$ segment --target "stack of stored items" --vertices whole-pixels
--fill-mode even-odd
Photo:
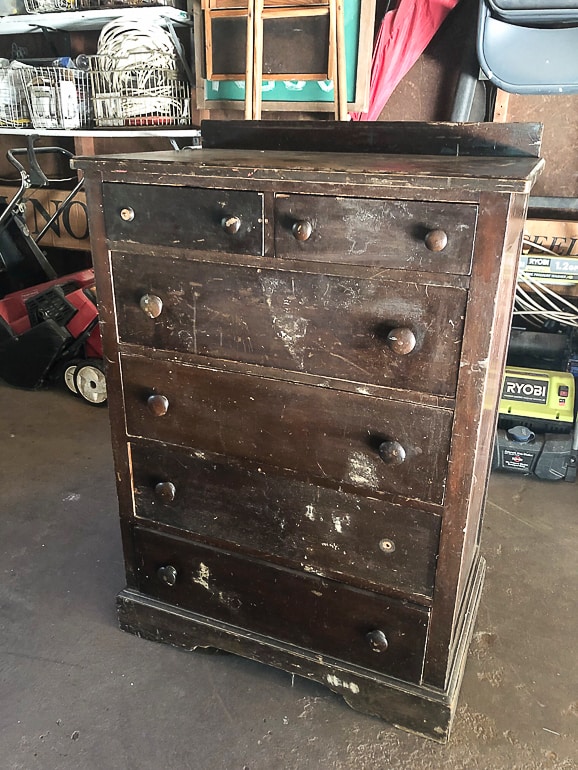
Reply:
[[[25,128],[31,125],[30,115],[21,76],[21,69],[23,65],[19,62],[11,62],[3,58],[0,62],[0,126],[4,126]]]
[[[158,23],[149,23],[146,27],[134,21],[116,22],[104,26],[99,39],[97,54],[88,58],[92,90],[94,117],[97,126],[115,126],[170,125],[187,124],[190,119],[190,86],[183,73],[184,56],[178,45],[178,39]]]
[[[2,60],[5,64],[0,67],[0,125],[22,128],[32,127],[46,129],[75,129],[87,126],[90,121],[90,101],[88,88],[89,84],[87,73],[78,68],[68,56],[54,61],[45,61],[30,63]]]

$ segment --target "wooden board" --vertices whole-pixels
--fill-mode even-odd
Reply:
[[[90,246],[85,194],[80,192],[60,220],[55,222],[47,232],[40,243],[43,248],[56,247],[65,249],[84,250],[90,250]],[[69,191],[54,189],[38,189],[33,191],[30,198],[26,204],[26,223],[33,237],[36,237],[53,214],[57,207],[66,197]],[[5,205],[7,201],[11,200],[15,193],[15,187],[3,186],[0,189],[0,204]]]

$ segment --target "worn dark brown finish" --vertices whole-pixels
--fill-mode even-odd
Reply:
[[[361,494],[391,492],[439,504],[443,502],[452,417],[450,410],[414,404],[410,401],[389,401],[358,394],[188,366],[169,362],[156,362],[154,368],[144,357],[122,356],[122,362],[128,434],[251,460],[293,470],[308,478],[358,489]],[[383,462],[379,449],[383,441],[396,441],[404,447],[405,463],[394,466]],[[155,397],[162,397],[163,416],[151,417],[149,403]]]
[[[389,201],[355,198],[277,194],[275,201],[275,240],[277,256],[314,261],[341,262],[360,265],[375,265],[381,267],[449,273],[467,274],[470,270],[476,219],[476,207],[405,201]],[[431,230],[438,233],[442,227],[447,231],[445,248],[432,248]],[[310,230],[307,238],[295,238],[294,227],[300,222],[307,222]],[[455,224],[459,218],[459,229]]]
[[[361,382],[451,396],[455,393],[467,292],[462,289],[385,280],[385,274],[356,278],[293,270],[274,270],[165,258],[162,272],[158,268],[158,258],[150,254],[112,253],[116,285],[116,305],[120,341],[213,358],[221,358]],[[155,296],[163,309],[153,321],[142,311],[143,297]],[[415,343],[411,350],[392,341],[391,332],[405,326]]]
[[[513,124],[487,123],[462,124],[410,122],[351,122],[347,123],[267,120],[259,121],[229,121],[207,120],[202,122],[202,141],[204,147],[255,150],[284,150],[326,152],[353,152],[389,154],[468,156],[526,156],[539,157],[543,131],[542,123],[517,123]]]
[[[362,155],[310,150],[339,149],[349,128],[287,127],[287,147],[308,145],[308,151],[261,151],[252,125],[239,130],[249,150],[218,149],[76,160],[86,177],[109,382],[109,398],[128,586],[119,597],[120,625],[127,630],[184,647],[215,646],[313,678],[341,694],[352,706],[438,740],[447,740],[485,572],[478,541],[523,222],[529,191],[543,164],[533,157],[540,139],[537,127],[445,126],[367,126],[348,134]],[[264,128],[262,143],[281,141],[279,129]],[[423,155],[393,154],[411,144]],[[223,201],[240,203],[233,211]]]
[[[225,251],[244,254],[262,254],[263,244],[263,199],[259,194],[226,190],[210,190],[190,188],[181,189],[151,185],[114,185],[105,185],[103,191],[105,222],[110,239],[165,245],[182,245],[192,249]],[[127,209],[133,213],[130,217],[122,216]]]
[[[176,540],[137,528],[134,539],[139,553],[138,582],[142,593],[186,609],[272,637],[345,660],[354,657],[359,665],[391,675],[402,674],[407,681],[420,682],[427,629],[428,609],[349,587],[302,571],[286,570],[229,553]],[[380,629],[389,639],[387,654],[376,654],[368,634]],[[299,607],[300,618],[296,617],[295,607]]]
[[[270,472],[262,467],[203,452],[192,453],[153,444],[131,443],[136,517],[170,526],[173,531],[190,532],[205,542],[221,547],[232,547],[298,569],[305,563],[314,572],[378,591],[393,591],[405,597],[423,600],[432,596],[441,516],[413,508],[363,497]]]

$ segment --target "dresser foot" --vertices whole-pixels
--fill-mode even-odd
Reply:
[[[462,625],[446,690],[408,683],[301,648],[184,610],[128,589],[121,592],[117,599],[119,621],[121,629],[146,639],[165,643],[190,651],[224,651],[264,663],[322,684],[342,697],[348,705],[357,711],[378,717],[402,729],[443,743],[448,740],[479,600],[484,572],[484,562],[480,559],[471,581],[467,604],[462,614]]]

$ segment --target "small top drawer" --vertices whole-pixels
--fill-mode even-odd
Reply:
[[[471,263],[478,207],[470,204],[427,202],[277,194],[275,202],[275,235],[276,253],[278,257],[323,262],[327,261],[361,265],[373,265],[390,268],[461,274],[469,274]]]
[[[104,214],[108,239],[114,241],[127,241],[155,245],[178,246],[204,251],[218,251],[259,256],[263,254],[263,195],[257,192],[130,184],[104,183],[103,189]]]

